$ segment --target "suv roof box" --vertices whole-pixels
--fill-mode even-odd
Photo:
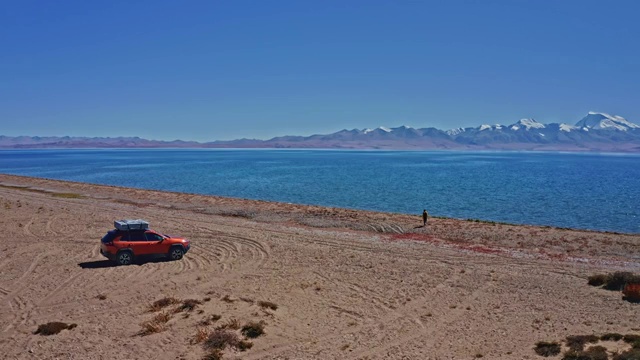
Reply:
[[[140,219],[134,220],[120,220],[114,221],[114,225],[117,230],[125,231],[136,230],[145,230],[149,229],[149,224],[147,221]]]

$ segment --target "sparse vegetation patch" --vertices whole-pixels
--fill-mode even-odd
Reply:
[[[210,330],[204,327],[200,327],[196,329],[196,334],[193,339],[192,342],[194,344],[200,343],[207,339],[210,334]]]
[[[149,310],[150,312],[154,312],[159,311],[168,306],[176,304],[180,302],[181,301],[177,299],[172,297],[166,297],[164,298],[156,301],[150,305]]]
[[[165,312],[161,312],[154,317],[153,321],[156,322],[160,323],[164,323],[168,322],[171,318],[171,316],[170,314]]]
[[[554,356],[560,354],[561,350],[561,345],[557,342],[546,342],[542,341],[537,343],[534,349],[536,353],[537,354],[545,357]]]
[[[275,311],[278,307],[278,305],[272,302],[266,301],[260,301],[259,300],[258,305],[263,308],[267,308]]]
[[[606,284],[608,282],[609,276],[605,274],[597,274],[588,277],[588,285],[595,286],[602,286]]]
[[[210,350],[215,349],[224,350],[227,346],[231,347],[235,347],[240,341],[238,334],[232,331],[224,329],[216,329],[211,332],[207,337],[204,343],[204,347]]]
[[[608,333],[604,334],[599,338],[603,341],[618,341],[623,339],[623,335],[618,333]]]
[[[578,351],[582,351],[586,343],[596,343],[601,339],[597,336],[593,335],[575,335],[566,337],[566,344],[571,350]]]
[[[188,299],[183,301],[181,305],[175,310],[176,312],[187,311],[193,311],[198,305],[202,304],[202,301],[194,299]]]
[[[199,324],[205,326],[211,325],[211,323],[218,321],[221,317],[221,315],[215,314],[213,314],[200,321]]]
[[[223,359],[223,354],[221,350],[217,349],[212,349],[214,350],[210,350],[203,358],[203,360],[219,360]]]
[[[630,334],[624,335],[617,333],[607,333],[600,336],[592,335],[580,335],[566,336],[565,343],[569,349],[562,355],[562,360],[609,360],[610,358],[614,360],[640,360],[640,335],[636,334]],[[538,342],[534,348],[534,350],[538,355],[547,357],[558,355],[561,351],[561,346],[559,342]],[[596,344],[600,341],[623,341],[631,345],[631,349],[615,353],[610,355],[607,348]],[[585,351],[585,346],[590,343],[595,345],[589,346]]]
[[[605,289],[613,291],[622,291],[626,284],[640,284],[640,275],[627,272],[616,272],[608,274],[599,274],[593,275],[588,278],[588,284],[594,286],[600,286]]]
[[[581,351],[571,350],[568,351],[563,355],[562,360],[608,360],[608,355],[605,347],[599,346],[594,346],[585,351]]]
[[[143,328],[142,329],[138,334],[140,336],[145,336],[161,332],[165,330],[166,330],[165,322],[161,321],[156,321],[155,319],[153,320],[144,322],[139,325]]]
[[[241,333],[248,338],[256,338],[264,334],[264,330],[265,324],[263,321],[255,322],[251,321],[244,325],[241,330]]]
[[[636,349],[634,348],[629,350],[628,350],[618,354],[613,355],[613,360],[640,360],[640,349]]]
[[[82,195],[74,193],[51,193],[52,196],[62,198],[85,198]]]
[[[216,329],[220,330],[225,329],[231,329],[236,330],[240,328],[240,323],[237,319],[233,318],[231,318],[224,323],[217,327]]]

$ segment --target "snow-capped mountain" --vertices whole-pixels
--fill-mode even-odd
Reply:
[[[454,136],[459,134],[465,131],[467,129],[459,127],[461,128],[452,129],[445,131],[449,136]]]
[[[605,113],[589,112],[590,113],[577,123],[575,127],[593,129],[602,129],[626,131],[630,129],[640,129],[640,126],[630,122],[620,116],[613,116]]]
[[[574,126],[567,124],[563,123],[559,125],[559,130],[562,131],[566,132],[570,132],[573,130],[579,130],[580,128],[576,126]]]
[[[546,128],[544,124],[540,123],[533,119],[521,119],[516,123],[509,126],[510,129],[516,131],[522,129],[526,130],[537,129],[541,129]]]
[[[166,142],[136,138],[88,138],[66,137],[14,137],[0,136],[0,148],[48,148],[127,147],[131,148],[142,147],[271,148],[338,148],[361,149],[449,149],[538,150],[589,151],[609,151],[640,152],[640,126],[621,117],[602,113],[590,112],[574,126],[567,123],[558,123],[544,124],[529,118],[520,120],[508,126],[497,124],[453,129],[445,131],[431,127],[415,128],[407,126],[391,127],[380,126],[374,129],[345,129],[329,134],[320,134],[308,136],[280,136],[268,140],[246,139],[203,143],[179,141]]]

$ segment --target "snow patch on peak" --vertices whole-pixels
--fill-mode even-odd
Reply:
[[[569,131],[574,130],[579,129],[576,127],[565,123],[563,123],[559,125],[559,129],[560,131],[571,132]]]
[[[460,127],[460,128],[451,129],[446,131],[447,134],[451,136],[454,136],[466,131],[466,129]]]
[[[520,127],[516,125],[512,125],[510,128],[515,131],[519,130],[520,128]]]
[[[380,130],[388,133],[392,131],[392,130],[386,127],[381,126],[375,129],[371,129],[369,128],[363,130],[363,133],[366,134],[373,132],[377,130]]]
[[[517,124],[522,126],[529,130],[532,128],[541,129],[541,128],[545,128],[545,124],[540,123],[533,119],[520,119]]]
[[[490,125],[484,124],[480,126],[479,130],[481,131],[493,128]]]

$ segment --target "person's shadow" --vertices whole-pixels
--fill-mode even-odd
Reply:
[[[413,228],[415,229],[422,228],[426,227],[423,225],[421,226],[417,226]]]

